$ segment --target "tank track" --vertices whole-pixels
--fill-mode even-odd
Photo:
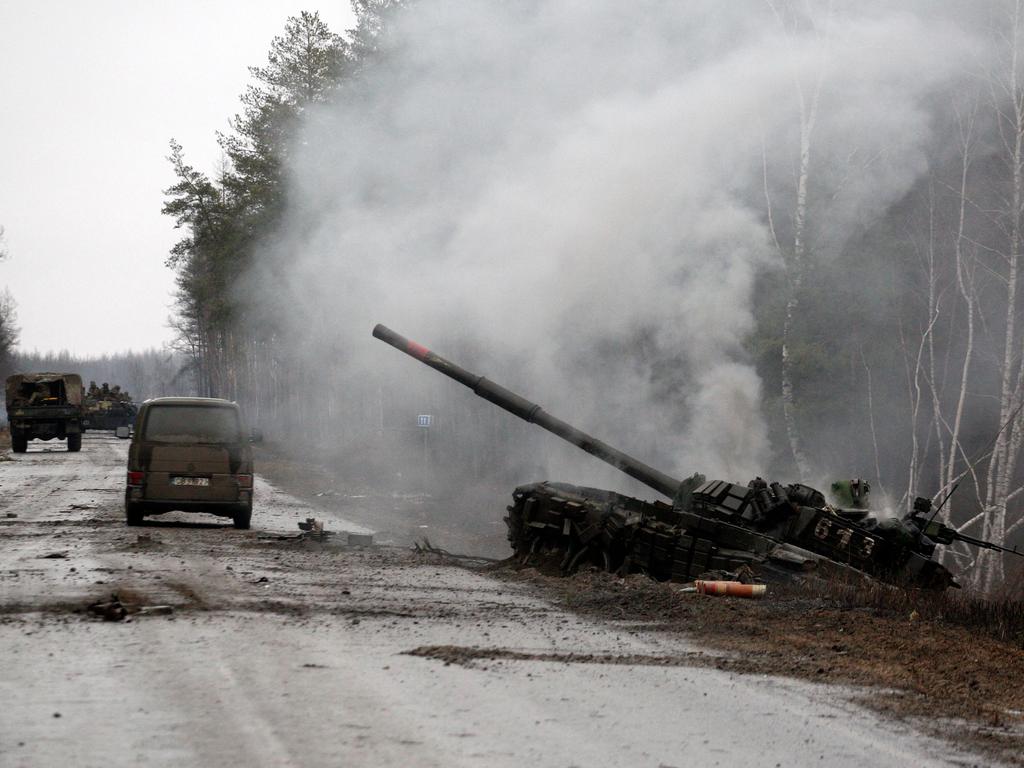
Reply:
[[[564,553],[559,567],[564,575],[574,573],[584,562],[618,574],[643,573],[660,581],[687,581],[711,573],[734,573],[748,566],[762,566],[775,573],[813,570],[825,565],[834,572],[868,573],[891,583],[942,590],[953,583],[948,571],[935,561],[848,520],[825,506],[820,493],[805,486],[791,485],[788,492],[797,503],[782,523],[772,521],[779,505],[768,502],[757,482],[744,486],[711,480],[695,488],[685,510],[659,501],[649,502],[601,489],[546,482],[516,487],[506,520],[510,544],[522,564],[539,554]],[[759,524],[773,530],[757,530]]]
[[[657,580],[686,581],[712,571],[733,572],[745,566],[764,561],[766,552],[776,542],[741,528],[718,521],[711,521],[701,530],[685,529],[680,524],[680,516],[670,505],[660,502],[649,502],[600,489],[546,482],[520,486],[513,493],[513,503],[507,509],[508,537],[516,556],[525,564],[534,554],[564,552],[560,565],[563,574],[572,574],[585,562],[615,573],[644,573]]]

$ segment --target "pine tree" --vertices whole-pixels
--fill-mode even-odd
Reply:
[[[220,142],[230,162],[230,169],[224,180],[226,188],[240,200],[249,236],[259,236],[275,223],[283,205],[285,187],[282,171],[288,161],[292,142],[299,129],[301,117],[309,105],[326,101],[334,88],[349,69],[347,47],[343,39],[330,31],[317,13],[304,12],[287,20],[284,35],[273,38],[265,67],[249,67],[257,83],[249,86],[242,97],[243,111],[230,122],[234,133],[220,135]]]

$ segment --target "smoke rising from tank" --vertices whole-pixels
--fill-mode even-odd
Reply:
[[[270,302],[288,322],[297,349],[332,350],[352,372],[386,371],[403,378],[430,377],[369,338],[379,321],[542,403],[548,410],[670,472],[742,478],[763,472],[768,451],[762,385],[743,345],[753,329],[752,307],[760,275],[779,268],[791,243],[802,123],[819,94],[810,148],[813,163],[809,199],[815,256],[828,256],[902,197],[926,169],[926,150],[933,140],[928,104],[942,86],[961,75],[976,52],[967,34],[942,13],[880,3],[807,3],[796,16],[765,2],[537,1],[522,3],[420,0],[398,18],[381,62],[355,82],[335,105],[310,114],[292,165],[287,224],[262,256],[261,282],[274,286]]]

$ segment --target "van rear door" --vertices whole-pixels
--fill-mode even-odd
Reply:
[[[241,460],[241,428],[237,407],[167,404],[150,406],[142,428],[146,470],[144,500],[234,502],[238,500],[238,485],[235,477]]]

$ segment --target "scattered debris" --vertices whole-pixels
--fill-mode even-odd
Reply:
[[[460,561],[468,563],[474,563],[482,565],[487,565],[502,562],[501,560],[479,556],[466,555],[453,553],[434,546],[425,538],[419,542],[415,542],[412,550],[418,554],[426,554],[437,555],[446,558]]]
[[[334,532],[324,530],[324,521],[311,517],[302,522],[298,523],[298,527],[305,533],[300,536],[307,538],[313,538],[322,541],[326,538],[334,535]]]
[[[120,601],[116,593],[111,595],[110,600],[96,602],[89,605],[87,610],[92,614],[101,618],[105,621],[123,621],[128,614],[128,610]]]
[[[139,606],[122,603],[118,594],[113,592],[109,600],[102,600],[88,605],[88,612],[106,621],[124,621],[129,615],[138,616],[150,616],[169,615],[174,613],[174,607],[166,604]]]
[[[714,581],[696,580],[692,586],[683,587],[680,591],[684,593],[695,593],[708,595],[742,597],[747,598],[763,598],[766,594],[766,584],[744,584],[738,581]]]
[[[137,611],[138,615],[168,615],[174,613],[174,607],[170,605],[154,605],[150,606],[143,606]]]
[[[307,532],[322,533],[324,529],[323,521],[308,516],[305,521],[298,523],[299,530],[300,529]]]

